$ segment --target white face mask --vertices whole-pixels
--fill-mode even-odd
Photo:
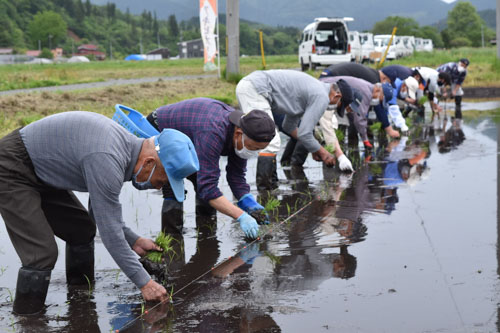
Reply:
[[[243,148],[240,150],[237,149],[237,142],[235,142],[235,152],[237,156],[243,159],[249,159],[255,157],[257,157],[260,151],[261,150],[250,150],[246,148],[244,143],[245,141],[245,136],[246,135],[242,134],[242,142]]]
[[[465,71],[466,70],[465,67],[464,67],[460,65],[459,64],[457,68],[458,72],[460,72],[461,73]]]
[[[404,99],[408,97],[408,95],[407,91],[400,91],[400,97]]]
[[[377,98],[372,98],[371,102],[370,103],[371,106],[377,106],[380,102],[381,101]]]
[[[327,110],[329,111],[333,111],[337,110],[337,104],[330,104],[327,106]]]

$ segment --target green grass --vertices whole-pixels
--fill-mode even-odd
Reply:
[[[40,87],[104,81],[112,79],[126,79],[147,77],[189,75],[214,74],[218,72],[203,72],[203,58],[186,59],[153,61],[144,61],[134,62],[121,60],[97,61],[86,63],[33,64],[21,64],[0,66],[0,91],[16,89],[35,88]],[[260,56],[240,58],[240,75],[230,78],[229,82],[236,82],[243,76],[262,67]],[[266,56],[267,68],[289,68],[298,67],[297,58],[294,54],[287,56]],[[226,59],[221,57],[221,67],[225,68]]]
[[[416,52],[412,56],[399,59],[385,64],[385,65],[394,64],[400,64],[411,67],[418,66],[423,66],[435,68],[442,64],[449,62],[455,62],[462,58],[468,58],[470,61],[467,76],[463,86],[500,86],[500,60],[496,59],[496,47],[474,48],[469,47],[467,48],[458,48],[446,50],[436,50],[432,52]]]

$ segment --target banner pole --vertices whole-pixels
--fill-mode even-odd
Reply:
[[[219,0],[216,0],[216,4],[217,26],[217,44],[218,70],[218,76],[219,80],[221,78],[220,59],[220,45],[219,26]]]

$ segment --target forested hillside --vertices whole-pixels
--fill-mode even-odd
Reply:
[[[9,0],[0,0],[0,20],[3,24],[0,34],[0,47],[14,47],[16,52],[23,53],[27,49],[38,49],[39,42],[42,48],[60,46],[67,55],[80,44],[93,43],[98,45],[100,50],[109,54],[111,49],[114,57],[118,58],[130,53],[135,53],[146,52],[160,46],[169,48],[172,55],[177,55],[177,41],[200,38],[199,23],[197,17],[187,21],[177,22],[175,15],[169,15],[167,20],[159,20],[155,12],[145,11],[140,15],[132,15],[128,10],[124,12],[116,8],[112,2],[102,6],[94,5],[88,0],[17,0],[13,2]],[[264,30],[264,43],[266,54],[286,54],[295,53],[300,32],[298,28],[272,27],[241,20],[240,31],[241,54],[259,54],[258,29]],[[225,53],[225,18],[222,14],[220,30],[222,55]]]

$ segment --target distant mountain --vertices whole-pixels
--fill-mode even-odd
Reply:
[[[301,28],[311,22],[314,18],[323,16],[340,17],[349,16],[356,20],[350,23],[350,28],[358,30],[368,30],[372,28],[375,22],[382,20],[386,17],[396,15],[414,18],[421,25],[430,25],[447,16],[447,12],[455,6],[455,2],[449,3],[438,0],[400,1],[396,6],[393,0],[364,1],[358,0],[317,0],[313,1],[295,0],[240,0],[240,17],[248,20],[275,26],[295,26]],[[132,13],[140,13],[145,9],[152,12],[156,11],[159,18],[165,18],[174,13],[178,20],[184,20],[198,15],[199,0],[149,0],[145,1],[129,0],[90,0],[96,4],[105,4],[112,1],[124,12],[128,7]],[[489,0],[470,0],[477,10],[495,9],[495,1]],[[225,12],[226,0],[219,0],[220,11]]]
[[[492,28],[490,29],[496,30],[496,10],[492,9],[485,9],[487,10],[482,10],[478,11],[478,15],[485,21],[487,27]],[[442,19],[432,24],[432,26],[434,26],[440,31],[444,30],[447,26],[447,18],[442,18]]]

